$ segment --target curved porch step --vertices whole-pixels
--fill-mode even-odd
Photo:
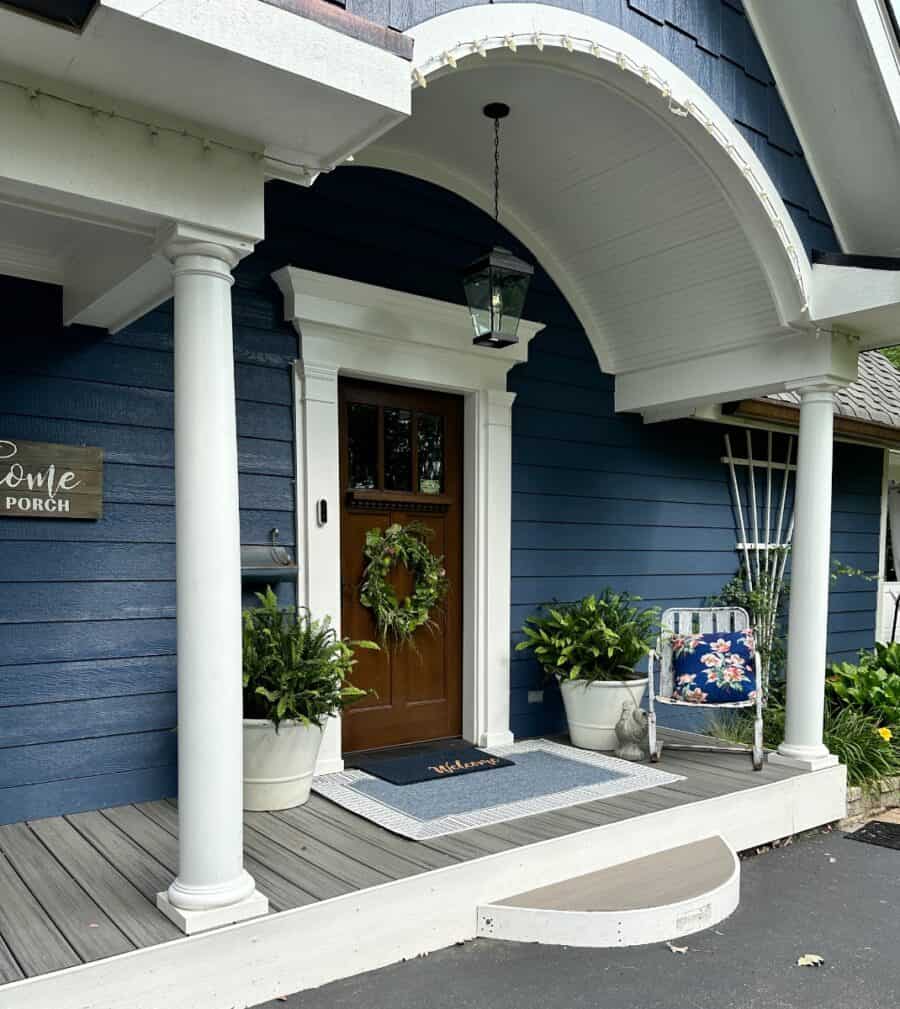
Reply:
[[[477,934],[481,937],[548,944],[599,948],[637,945],[674,939],[712,926],[730,915],[739,904],[740,864],[736,854],[721,836],[717,835],[517,895],[478,908]]]

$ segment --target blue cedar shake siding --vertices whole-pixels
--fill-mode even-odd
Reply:
[[[0,519],[0,823],[176,794],[175,613],[172,308],[165,305],[114,337],[86,327],[59,331],[59,289],[1,277],[4,361],[0,374],[0,437],[101,446],[105,454],[104,516],[98,521]],[[291,362],[296,358],[297,341],[271,291],[262,296],[237,284],[234,293],[242,541],[262,545],[277,525],[284,544],[295,544]]]
[[[542,0],[550,6],[563,7],[615,25],[658,51],[708,92],[726,114],[732,118],[773,179],[809,252],[812,247],[840,252],[840,246],[774,82],[771,71],[739,0]],[[473,6],[472,0],[337,0],[338,5],[353,13],[401,31],[433,17],[461,7]]]

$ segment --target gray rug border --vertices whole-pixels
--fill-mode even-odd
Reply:
[[[390,831],[413,840],[421,841],[565,808],[576,805],[685,780],[684,776],[662,771],[644,764],[625,761],[602,753],[577,748],[545,739],[534,739],[501,746],[480,748],[496,756],[509,757],[538,750],[625,775],[610,781],[489,807],[463,814],[455,814],[426,821],[420,820],[381,801],[362,794],[351,787],[356,782],[374,777],[359,770],[336,772],[314,778],[312,788],[314,792]]]

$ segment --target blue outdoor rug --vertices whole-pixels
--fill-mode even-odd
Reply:
[[[494,773],[470,774],[398,786],[356,769],[320,776],[313,780],[314,792],[395,833],[416,840],[424,840],[682,780],[682,777],[658,770],[646,764],[628,762],[595,752],[540,739],[489,748],[489,753],[514,760],[514,764]]]

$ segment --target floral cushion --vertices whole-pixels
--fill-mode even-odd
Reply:
[[[756,699],[755,645],[752,628],[742,631],[701,634],[672,634],[669,639],[672,650],[674,688],[673,700],[687,703],[712,704],[750,702]]]

